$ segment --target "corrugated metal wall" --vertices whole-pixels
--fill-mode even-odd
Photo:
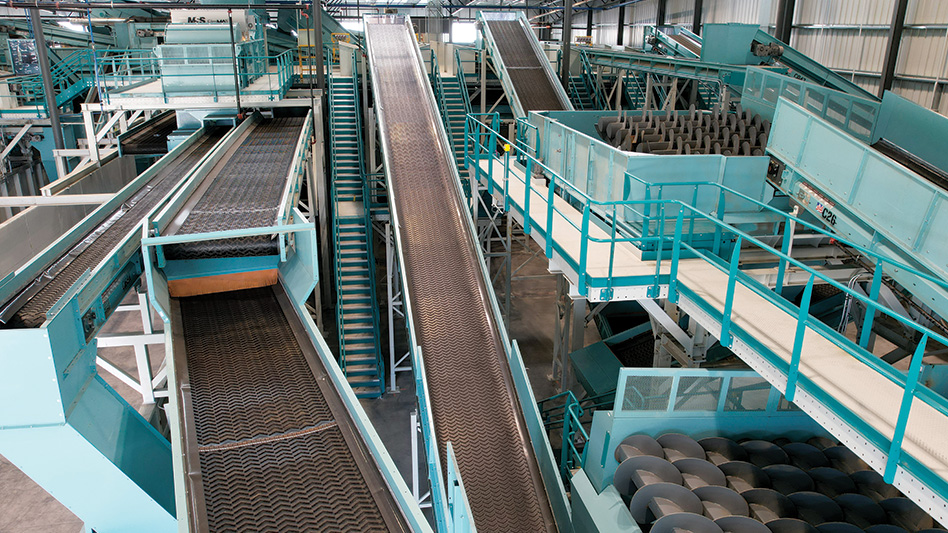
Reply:
[[[790,45],[842,74],[873,93],[878,91],[894,4],[894,0],[797,0]],[[944,96],[948,80],[948,0],[909,0],[893,91],[922,105],[948,115],[948,97]],[[704,0],[703,23],[741,22],[759,24],[771,33],[776,22],[776,0]],[[625,46],[642,47],[643,26],[656,23],[657,0],[642,0],[625,6]],[[593,41],[598,44],[615,45],[617,36],[618,8],[594,13]],[[666,0],[666,23],[692,26],[694,0]],[[575,19],[574,28],[585,35],[586,13],[580,13]]]

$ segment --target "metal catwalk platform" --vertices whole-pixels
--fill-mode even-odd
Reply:
[[[413,341],[421,348],[430,405],[443,470],[447,470],[447,443],[452,442],[475,524],[483,531],[555,531],[555,523],[519,403],[488,292],[492,290],[484,277],[457,179],[453,153],[443,130],[409,25],[400,17],[366,17],[366,33],[369,60],[378,109],[382,143],[394,219],[400,250],[410,321],[414,328]]]
[[[189,488],[193,531],[410,531],[409,526],[317,353],[315,348],[281,284],[269,287],[179,299],[173,305],[173,331],[185,341],[176,345],[175,363],[180,386],[189,397],[185,404],[185,455],[190,471]]]
[[[490,51],[514,113],[519,117],[525,116],[531,111],[560,110],[573,110],[569,99],[553,71],[547,56],[542,50],[528,22],[521,16],[513,16],[509,13],[478,13],[479,18],[483,19],[485,43]]]
[[[224,135],[226,129],[216,129],[206,134],[157,173],[136,192],[64,253],[51,262],[44,272],[9,301],[0,310],[0,319],[9,327],[39,327],[46,319],[46,314],[51,308],[87,270],[92,269],[102,262],[120,241],[141,222],[142,218],[159,203]]]

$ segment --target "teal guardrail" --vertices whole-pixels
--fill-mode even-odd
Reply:
[[[690,288],[679,284],[678,273],[683,257],[699,260],[727,275],[727,285],[723,313],[709,308],[704,312],[720,316],[722,346],[733,346],[734,332],[731,321],[736,287],[741,284],[796,319],[796,332],[789,363],[767,350],[760,349],[761,356],[787,377],[787,397],[792,400],[798,387],[803,386],[811,396],[829,409],[886,457],[885,478],[891,483],[898,469],[909,473],[943,499],[948,499],[948,480],[903,451],[902,445],[909,416],[917,402],[922,402],[940,416],[948,417],[948,400],[918,381],[925,348],[928,340],[948,344],[948,337],[907,317],[877,299],[883,271],[903,270],[944,289],[948,283],[931,275],[770,206],[761,206],[780,218],[774,228],[783,227],[781,246],[774,247],[710,214],[677,200],[629,200],[610,202],[596,201],[515,145],[500,159],[495,158],[497,147],[505,143],[502,134],[469,116],[467,167],[490,183],[507,183],[511,172],[522,172],[522,168],[510,166],[519,158],[526,160],[526,176],[535,169],[549,179],[550,187],[542,186],[547,201],[545,222],[525,222],[525,232],[538,231],[544,237],[546,257],[552,258],[554,250],[562,257],[570,256],[553,231],[554,213],[580,233],[580,257],[570,260],[578,275],[578,292],[586,297],[591,286],[633,281],[650,287],[650,297],[658,297],[661,284],[668,284],[668,299],[677,303],[682,291],[688,290],[690,299],[701,300]],[[800,373],[800,362],[806,330],[814,331],[838,347],[867,369],[897,387],[902,400],[892,433],[886,433],[870,421],[862,418]],[[868,309],[862,331],[870,331],[875,313],[884,315],[921,339],[913,356],[908,374],[889,366],[867,350],[868,333],[855,342],[808,315],[813,286],[817,283],[833,287]],[[830,275],[788,255],[793,227],[836,239],[874,265],[873,289],[869,296],[837,282]],[[654,274],[637,280],[615,280],[613,274],[616,247],[622,243],[639,244],[654,241],[658,248]],[[660,212],[670,206],[677,210],[673,230],[669,232],[664,215],[657,236],[647,238],[627,232],[614,223],[616,210],[654,204]],[[728,258],[694,246],[685,222],[693,218],[718,227],[724,236],[735,241]],[[742,253],[763,254],[778,265],[778,282],[774,291],[739,269]],[[608,274],[598,279],[588,269],[588,249],[591,241],[610,245]],[[783,280],[789,267],[809,279],[801,303],[791,302],[782,296]],[[608,236],[600,238],[590,235],[592,206],[612,215],[606,217]],[[532,179],[526,181],[525,198],[515,198],[529,212],[529,198],[534,194]],[[494,176],[493,163],[486,170],[481,167],[480,161],[499,162],[503,176]],[[558,192],[572,200],[568,207],[556,207],[554,199]],[[662,258],[666,249],[671,255],[668,275],[662,275]],[[506,209],[517,208],[504,186],[504,205]],[[746,201],[755,201],[735,191],[724,190],[725,195],[733,195]],[[581,223],[570,220],[578,212],[582,213]]]
[[[100,83],[109,88],[108,97],[160,98],[164,100],[177,96],[231,96],[235,94],[233,56],[200,55],[181,57],[159,57],[154,50],[132,50],[113,58],[106,58],[101,61],[100,68],[105,69],[100,75]],[[262,96],[271,101],[280,99],[292,84],[295,76],[294,50],[287,50],[275,56],[241,55],[237,58],[242,96]],[[155,80],[161,81],[153,87],[146,90],[142,87]],[[137,87],[134,93],[123,94],[122,88]],[[207,84],[210,79],[210,85],[199,89],[198,85]]]
[[[881,105],[878,100],[850,94],[757,67],[748,67],[741,99],[741,106],[769,121],[773,121],[778,101],[783,98],[795,103],[863,141],[869,142]]]

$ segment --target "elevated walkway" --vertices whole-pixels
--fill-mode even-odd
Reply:
[[[833,280],[831,275],[788,256],[789,232],[777,249],[711,215],[678,201],[634,200],[615,202],[597,202],[514,146],[507,164],[488,155],[502,138],[496,131],[486,135],[469,135],[468,164],[474,178],[486,182],[498,205],[503,205],[545,249],[552,271],[562,271],[578,295],[594,302],[622,299],[669,298],[795,403],[941,522],[948,518],[948,456],[941,445],[948,434],[948,401],[918,382],[927,340],[945,344],[948,339]],[[810,316],[808,311],[814,283],[830,285],[922,335],[907,376]],[[641,209],[645,203],[660,209],[659,220],[668,220],[656,235],[645,237],[612,224],[617,209]],[[737,242],[729,255],[692,245],[691,222],[713,223]],[[775,279],[758,269],[741,271],[741,255],[764,252],[776,266]],[[926,275],[846,240],[841,240],[880,265]],[[779,295],[791,278],[806,287],[799,307]],[[654,261],[642,261],[638,247],[649,241],[657,242],[659,255]],[[833,235],[784,213],[784,232],[792,224],[810,231]],[[482,123],[471,123],[468,131],[488,131]],[[542,178],[523,179],[542,170]],[[518,158],[528,166],[527,170],[515,164]],[[724,191],[729,196],[741,197],[732,191]]]

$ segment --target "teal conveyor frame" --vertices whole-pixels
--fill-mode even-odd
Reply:
[[[948,280],[948,235],[944,232],[948,224],[948,192],[880,153],[838,127],[782,97],[777,106],[768,152],[785,165],[778,186],[836,233],[882,257],[913,266],[912,270],[890,267],[871,259],[877,276],[884,274],[892,277],[940,315],[948,317],[948,295],[945,291],[944,280]],[[873,298],[878,294],[881,278],[873,282]],[[932,274],[920,278],[913,270],[921,270]],[[867,343],[869,328],[865,328],[863,335]],[[871,326],[872,313],[866,318]]]
[[[146,531],[165,532],[174,530],[175,508],[171,475],[171,447],[167,440],[96,373],[96,333],[144,271],[140,254],[141,230],[136,227],[114,246],[110,256],[80,277],[50,310],[44,323],[38,328],[0,330],[4,350],[0,356],[0,391],[7,405],[21,406],[5,410],[0,419],[0,451],[91,527],[101,531]],[[24,266],[0,282],[0,300],[6,301],[39,275],[53,262],[142,187],[145,183],[204,135],[203,127],[91,213]],[[174,187],[180,188],[186,177]]]

